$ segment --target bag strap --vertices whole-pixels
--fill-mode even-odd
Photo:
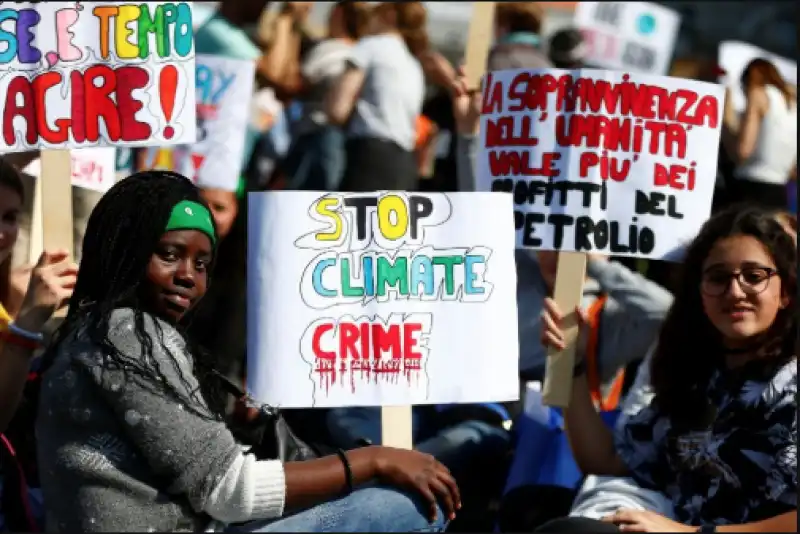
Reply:
[[[600,324],[601,315],[609,296],[602,293],[587,310],[587,314],[589,330],[585,354],[587,365],[587,379],[593,401],[600,411],[612,411],[618,407],[621,399],[625,376],[625,370],[621,369],[616,376],[606,397],[602,397],[598,356],[599,346]]]

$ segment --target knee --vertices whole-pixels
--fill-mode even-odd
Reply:
[[[431,508],[429,503],[420,495],[413,493],[407,493],[394,488],[377,486],[363,489],[357,493],[361,493],[359,501],[371,508],[375,517],[381,517],[390,520],[394,525],[396,532],[417,532],[421,531],[440,532],[446,528],[448,521],[441,506],[437,503],[435,520],[431,520]]]

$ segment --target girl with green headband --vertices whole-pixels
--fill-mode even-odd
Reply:
[[[39,463],[50,531],[374,532],[442,531],[460,505],[459,489],[447,469],[432,457],[415,451],[369,447],[305,462],[260,461],[244,451],[225,424],[225,397],[221,385],[213,379],[213,361],[182,332],[184,317],[203,296],[211,279],[217,238],[213,218],[195,187],[184,176],[151,170],[118,182],[98,203],[88,222],[80,270],[67,317],[45,357],[37,425]]]

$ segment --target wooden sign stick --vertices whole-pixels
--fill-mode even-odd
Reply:
[[[41,150],[41,171],[35,185],[34,207],[32,220],[29,261],[33,264],[37,262],[43,250],[66,249],[69,253],[70,257],[74,257],[71,170],[70,150]],[[66,307],[56,311],[54,318],[59,319],[66,315]]]
[[[466,59],[465,70],[469,86],[480,91],[481,79],[485,71],[487,57],[493,38],[493,33],[495,2],[480,3],[476,1],[473,5],[473,13],[471,18],[465,55]],[[384,406],[381,410],[382,436],[382,445],[399,448],[413,449],[412,406],[404,406]]]
[[[567,252],[560,252],[559,256],[553,297],[565,317],[562,325],[566,346],[564,351],[548,350],[548,354],[542,398],[545,405],[566,408],[569,404],[572,392],[573,374],[579,330],[579,323],[575,308],[581,305],[586,268],[587,257],[585,253]]]

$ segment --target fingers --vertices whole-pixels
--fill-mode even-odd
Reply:
[[[430,522],[436,521],[438,512],[438,508],[437,501],[436,497],[426,481],[422,481],[416,485],[418,490],[429,504],[429,518]]]
[[[554,299],[547,297],[544,301],[544,305],[545,311],[557,322],[555,323],[560,323],[563,319],[563,314],[560,309],[560,308]]]
[[[456,510],[460,510],[462,506],[460,492],[460,490],[456,481],[447,467],[440,463],[438,465],[441,479],[447,486],[453,497]]]
[[[69,256],[69,252],[64,249],[56,249],[50,251],[46,250],[42,252],[40,256],[36,266],[40,267],[53,264],[64,260]]]
[[[448,520],[453,520],[455,517],[456,503],[452,494],[447,485],[440,478],[434,477],[429,480],[429,485],[439,498],[439,500],[442,504],[442,508]]]

